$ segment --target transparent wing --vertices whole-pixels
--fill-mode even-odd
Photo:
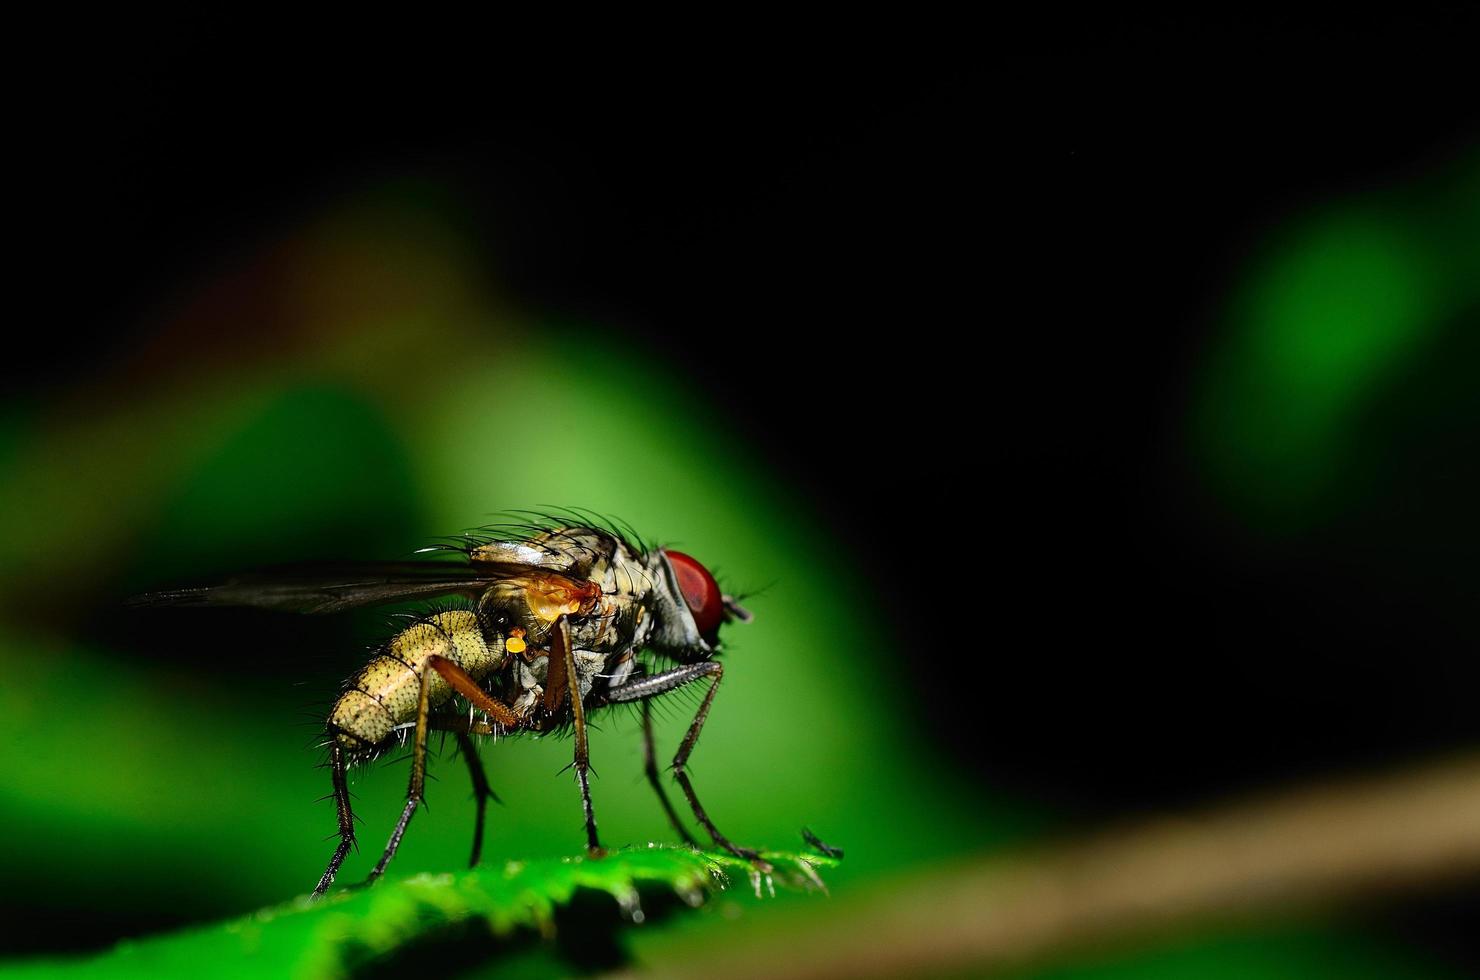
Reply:
[[[446,596],[478,597],[493,581],[528,578],[532,570],[528,565],[510,562],[479,562],[475,564],[425,561],[378,561],[280,566],[236,575],[219,584],[164,590],[131,597],[125,604],[136,607],[167,606],[245,606],[312,614],[330,614],[359,607]]]

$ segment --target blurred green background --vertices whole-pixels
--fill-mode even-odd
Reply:
[[[336,71],[300,69],[264,90],[229,78],[247,43],[211,30],[174,35],[117,103],[150,107],[137,117],[97,109],[97,133],[119,137],[108,169],[73,139],[37,222],[58,248],[47,293],[61,313],[36,321],[35,359],[16,358],[0,422],[0,707],[12,730],[0,749],[4,953],[101,949],[117,939],[246,912],[309,890],[332,849],[333,816],[316,741],[337,686],[391,630],[383,613],[308,620],[249,611],[123,611],[125,595],[266,563],[317,558],[395,558],[513,508],[570,504],[621,517],[647,537],[694,554],[750,600],[754,624],[726,628],[727,678],[690,768],[708,811],[737,842],[794,849],[804,823],[849,855],[828,881],[836,895],[1160,807],[1472,748],[1479,424],[1480,162],[1469,117],[1438,101],[1408,121],[1362,94],[1288,96],[1305,75],[1221,76],[1196,126],[1164,94],[1171,61],[1125,69],[1116,51],[1060,60],[1054,45],[998,68],[936,58],[927,44],[879,75],[868,57],[815,65],[805,44],[762,82],[738,59],[704,71],[705,51],[593,95],[594,68],[508,118],[378,88],[329,131],[295,97],[332,89]],[[1459,976],[1476,952],[1450,924],[1476,907],[1466,891],[1429,904],[1249,924],[1083,954],[1033,976]],[[485,855],[494,860],[575,853],[582,836],[566,741],[519,738],[482,748],[495,791]],[[592,742],[597,817],[609,845],[667,839],[662,814],[642,780],[637,726],[625,715],[603,720]],[[813,895],[726,902],[634,938],[640,962],[670,966],[731,936],[762,936]],[[448,749],[392,872],[453,869],[465,862],[473,811],[462,765]],[[342,880],[364,876],[401,807],[405,766],[382,762],[354,774],[362,845]],[[665,755],[689,723],[684,703],[658,715]],[[469,69],[465,99],[498,106],[503,87]],[[985,116],[1005,135],[1001,152],[976,148]],[[1160,51],[1129,31],[1119,51]],[[1042,87],[997,101],[1024,77]]]

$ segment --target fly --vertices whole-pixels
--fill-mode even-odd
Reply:
[[[529,525],[499,525],[428,550],[457,557],[417,561],[308,565],[237,576],[221,584],[149,593],[131,601],[136,605],[237,605],[316,614],[413,599],[456,601],[425,612],[390,639],[344,686],[326,722],[329,763],[338,820],[338,844],[313,893],[326,893],[356,840],[346,770],[375,756],[412,732],[411,774],[406,803],[370,880],[383,875],[423,798],[428,732],[452,732],[469,767],[477,804],[471,864],[480,860],[487,800],[493,795],[471,739],[478,736],[550,731],[569,724],[573,732],[575,776],[581,796],[588,853],[602,855],[589,785],[588,712],[628,701],[641,705],[645,773],[672,825],[687,843],[695,844],[667,796],[657,770],[650,706],[652,699],[697,681],[711,682],[672,761],[672,771],[697,820],[720,849],[758,863],[761,854],[730,842],[707,816],[685,770],[723,677],[718,634],[723,624],[752,618],[699,561],[679,551],[649,546],[618,527],[544,519]],[[654,673],[643,654],[660,654],[678,665]]]

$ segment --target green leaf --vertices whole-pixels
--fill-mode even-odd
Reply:
[[[601,859],[574,857],[510,863],[499,869],[487,867],[454,873],[429,874],[340,889],[316,903],[304,896],[232,921],[120,944],[109,952],[87,960],[34,962],[10,975],[149,977],[174,974],[327,978],[343,977],[367,967],[390,964],[397,956],[444,956],[450,950],[482,964],[540,946],[562,959],[561,971],[611,968],[622,964],[621,931],[683,907],[698,907],[710,893],[733,887],[762,897],[774,894],[775,886],[822,890],[818,869],[835,866],[836,860],[816,855],[767,854],[768,874],[731,855],[652,844],[615,852]]]

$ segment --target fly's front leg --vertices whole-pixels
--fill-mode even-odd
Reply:
[[[420,679],[418,706],[412,757],[412,769],[406,804],[381,859],[369,876],[372,881],[382,875],[397,849],[413,815],[423,801],[426,747],[429,724],[430,680],[433,671],[443,677],[451,687],[503,726],[511,727],[518,723],[512,710],[483,691],[466,671],[453,661],[436,654],[427,657]],[[475,836],[475,849],[482,843]],[[481,838],[481,812],[480,808],[479,834]]]
[[[711,661],[713,682],[704,697],[672,763],[673,772],[692,808],[695,818],[707,831],[716,845],[739,857],[763,864],[760,853],[754,850],[735,845],[719,831],[707,815],[694,790],[686,771],[686,763],[697,742],[723,676],[723,668],[721,664]]]
[[[355,845],[354,822],[347,785],[346,770],[347,765],[343,748],[337,743],[331,745],[329,763],[338,818],[339,843],[327,867],[311,895],[315,899],[321,897],[331,885],[349,851]]]
[[[651,717],[651,698],[641,700],[643,740],[644,772],[671,824],[682,840],[691,846],[697,846],[697,843],[677,815],[662,783],[656,761],[656,750]]]
[[[642,678],[608,691],[606,699],[616,702],[650,699],[705,677],[713,677],[713,682],[705,695],[672,763],[671,767],[693,811],[696,820],[705,828],[715,845],[739,857],[765,865],[758,851],[735,845],[719,831],[705,811],[694,790],[686,771],[686,763],[698,740],[723,675],[723,666],[714,660],[696,664],[687,665],[650,677]]]
[[[561,615],[555,622],[551,631],[551,647],[544,706],[552,714],[558,710],[565,694],[569,695],[573,721],[574,745],[573,766],[582,797],[583,810],[589,853],[595,857],[605,853],[599,842],[589,786],[589,750],[584,708],[569,630],[567,615]]]

